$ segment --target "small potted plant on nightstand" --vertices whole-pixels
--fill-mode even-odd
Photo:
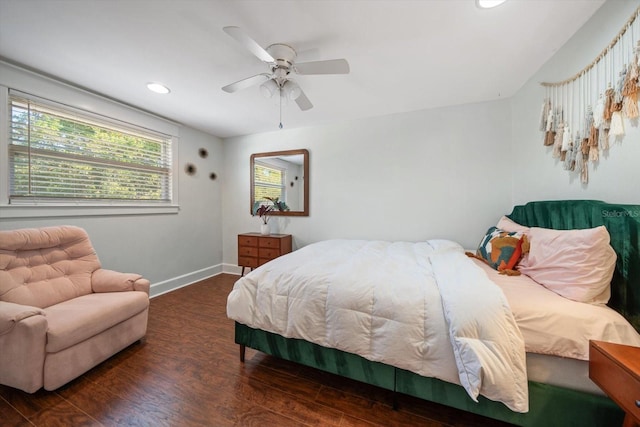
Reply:
[[[279,198],[275,198],[265,197],[271,204],[264,204],[264,201],[255,201],[253,208],[253,212],[254,216],[258,216],[261,221],[261,234],[266,235],[270,234],[270,228],[268,222],[270,218],[269,213],[273,211],[288,211],[289,209],[285,202],[279,200]]]

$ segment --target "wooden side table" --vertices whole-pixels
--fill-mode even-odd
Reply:
[[[590,341],[589,376],[605,393],[626,412],[623,427],[640,427],[640,347],[636,347],[599,341]]]
[[[264,235],[260,233],[244,233],[238,235],[238,265],[242,267],[242,277],[246,267],[252,269],[264,264],[269,261],[292,251],[292,236],[289,234],[274,234]]]

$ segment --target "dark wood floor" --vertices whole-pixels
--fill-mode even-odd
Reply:
[[[248,349],[245,364],[239,362],[238,347],[233,341],[233,323],[225,315],[226,298],[237,276],[221,275],[152,299],[147,337],[141,342],[133,345],[55,392],[40,391],[31,395],[0,385],[0,425],[6,426],[315,426],[506,426],[501,423],[405,396],[399,398],[399,411],[391,409],[392,395],[387,391],[271,357]]]

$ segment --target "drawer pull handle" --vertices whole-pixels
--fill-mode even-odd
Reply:
[[[635,403],[638,408],[640,408],[640,400],[636,400]]]

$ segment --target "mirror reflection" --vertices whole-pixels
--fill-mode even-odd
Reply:
[[[260,205],[278,205],[268,215],[293,216],[308,216],[309,189],[308,184],[309,156],[307,149],[252,154],[250,162],[251,178],[251,201],[250,208],[252,215]]]

